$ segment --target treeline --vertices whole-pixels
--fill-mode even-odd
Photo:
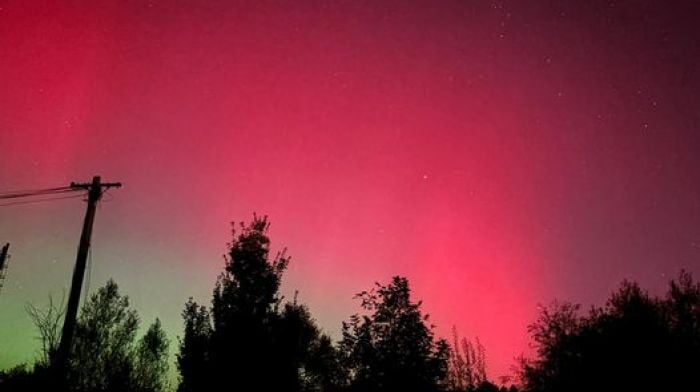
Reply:
[[[137,339],[140,321],[136,312],[129,308],[129,299],[120,294],[116,284],[111,280],[101,288],[84,304],[77,321],[72,349],[66,369],[57,374],[57,353],[64,308],[51,302],[48,308],[40,309],[29,306],[28,312],[37,327],[41,344],[41,358],[31,367],[21,365],[0,373],[0,391],[52,391],[68,389],[77,392],[115,391],[151,392],[167,390],[168,354],[169,341],[158,320],[151,324],[141,338]]]
[[[487,377],[484,348],[478,340],[459,339],[455,331],[451,344],[436,337],[419,301],[412,300],[408,279],[398,277],[356,295],[361,310],[343,323],[341,340],[335,343],[317,325],[308,308],[295,299],[287,300],[279,292],[282,277],[290,260],[283,251],[271,257],[267,218],[255,217],[249,225],[241,224],[229,246],[224,270],[217,279],[210,307],[188,300],[183,309],[184,332],[178,341],[176,367],[179,374],[177,385],[168,385],[168,340],[157,321],[137,340],[139,318],[111,280],[92,297],[81,311],[67,377],[69,391],[157,391],[200,392],[217,390],[301,392],[495,392],[516,391],[516,386],[497,386]],[[574,304],[558,303],[543,309],[538,320],[529,329],[536,351],[533,358],[521,358],[517,371],[519,389],[531,392],[613,390],[685,391],[698,390],[697,372],[700,368],[700,285],[685,273],[671,283],[665,298],[651,297],[634,283],[624,282],[604,307],[595,307],[584,313]],[[51,306],[46,310],[29,309],[42,338],[42,358],[31,367],[22,366],[0,373],[0,391],[56,390],[55,375],[51,372],[59,330],[60,308]]]
[[[679,279],[671,281],[666,296],[662,298],[651,297],[635,283],[625,281],[603,307],[593,307],[583,314],[579,306],[569,303],[555,303],[542,311],[538,320],[529,329],[536,348],[536,358],[522,360],[520,370],[524,391],[569,391],[573,392],[599,390],[622,391],[700,391],[700,284],[694,282],[689,273],[681,272]]]

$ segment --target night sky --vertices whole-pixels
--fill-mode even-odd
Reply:
[[[479,337],[486,348],[490,377],[508,374],[516,356],[528,350],[527,325],[536,318],[537,305],[557,298],[600,305],[623,278],[633,279],[658,294],[682,267],[700,276],[700,1],[639,1],[423,1],[262,2],[204,1],[0,1],[0,191],[62,186],[100,174],[105,181],[122,181],[125,186],[106,195],[97,213],[88,286],[92,292],[112,276],[147,324],[160,316],[176,350],[183,304],[190,295],[207,305],[230,238],[230,221],[250,220],[254,212],[270,216],[273,251],[286,247],[293,260],[282,287],[289,298],[296,289],[324,330],[338,338],[341,323],[359,308],[352,295],[396,274],[407,275],[441,335],[448,337],[454,324],[463,336]],[[68,288],[85,206],[79,198],[0,208],[0,242],[10,242],[12,258],[0,300],[0,369],[36,357],[39,347],[25,304],[45,305],[50,294],[59,299]]]

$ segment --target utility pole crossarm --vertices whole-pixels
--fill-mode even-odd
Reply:
[[[81,183],[71,182],[70,187],[76,189],[83,189],[90,190],[93,185],[93,183]],[[119,188],[122,186],[122,182],[105,183],[99,183],[99,184],[101,188],[107,189],[108,188]]]

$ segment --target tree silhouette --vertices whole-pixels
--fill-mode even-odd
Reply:
[[[267,235],[269,224],[266,217],[255,217],[250,224],[240,224],[240,232],[233,231],[233,240],[230,244],[224,270],[218,278],[213,294],[211,313],[190,299],[183,312],[185,329],[178,358],[181,382],[178,391],[183,392],[207,390],[215,386],[228,385],[239,390],[318,391],[332,391],[342,380],[342,372],[338,364],[336,353],[328,337],[321,333],[306,307],[295,302],[283,304],[283,298],[279,293],[282,275],[290,260],[282,251],[271,259],[269,255],[270,240]]]
[[[268,219],[255,216],[250,224],[241,224],[228,248],[225,265],[214,286],[211,309],[189,300],[183,309],[184,330],[176,360],[180,375],[179,392],[197,392],[228,388],[238,391],[322,392],[515,392],[516,388],[499,387],[486,378],[485,351],[479,340],[459,339],[455,329],[453,347],[435,336],[427,315],[422,314],[421,303],[412,301],[408,279],[395,276],[387,286],[377,283],[374,289],[357,294],[362,310],[342,325],[342,339],[337,346],[317,325],[308,308],[296,300],[287,303],[279,292],[283,273],[291,260],[282,252],[271,258]],[[665,298],[653,297],[632,282],[623,282],[603,307],[593,307],[584,314],[578,305],[560,301],[542,310],[537,321],[529,328],[537,355],[520,363],[523,391],[660,390],[684,391],[697,389],[697,371],[700,367],[700,285],[686,271],[671,282]],[[37,326],[42,344],[41,358],[32,366],[22,365],[0,372],[0,391],[54,390],[57,385],[68,385],[68,392],[160,392],[168,389],[168,341],[158,318],[138,340],[139,317],[111,279],[93,294],[80,311],[66,372],[67,382],[56,383],[55,355],[62,309],[51,301],[47,310],[30,306],[27,310]]]
[[[556,391],[625,390],[692,390],[697,384],[697,371],[700,367],[700,285],[693,282],[689,274],[683,272],[678,281],[672,281],[667,297],[663,299],[651,297],[635,283],[623,282],[619,290],[614,293],[603,308],[592,308],[587,315],[580,315],[578,306],[566,303],[553,306],[543,310],[538,321],[529,328],[537,350],[537,358],[523,362],[522,374],[525,391]]]
[[[41,358],[38,363],[41,366],[46,367],[50,366],[56,358],[55,357],[59,344],[61,333],[60,328],[65,312],[65,308],[62,301],[56,304],[51,296],[49,297],[49,303],[47,307],[43,309],[31,304],[26,305],[26,310],[32,321],[39,333],[39,339],[41,343]]]
[[[98,289],[82,308],[76,326],[75,335],[66,374],[68,392],[159,392],[167,389],[166,377],[168,369],[168,340],[158,319],[153,323],[140,340],[136,339],[139,323],[138,314],[129,308],[128,298],[119,294],[118,285],[110,279],[105,286]],[[57,388],[54,369],[56,359],[54,355],[58,340],[57,325],[62,313],[61,307],[51,303],[45,312],[31,306],[29,311],[39,330],[42,341],[42,357],[30,370],[25,366],[17,367],[8,372],[0,373],[0,391],[53,390]]]
[[[43,390],[48,389],[49,385],[46,381],[45,371],[43,371],[41,377],[37,376],[36,370],[30,370],[26,364],[21,364],[7,370],[0,371],[0,391],[17,392],[32,390]],[[42,366],[39,371],[46,370]]]
[[[330,392],[343,391],[347,385],[348,379],[347,371],[342,365],[338,351],[334,346],[329,336],[321,334],[312,344],[309,348],[309,355],[305,364],[304,373],[306,391],[319,391]]]
[[[180,350],[177,356],[177,363],[180,376],[179,392],[192,392],[203,391],[211,389],[209,385],[210,376],[209,371],[209,347],[211,340],[212,329],[210,315],[206,307],[200,306],[191,297],[186,304],[182,314],[185,324],[184,335],[180,343]]]
[[[128,298],[119,294],[117,284],[110,279],[106,285],[98,290],[82,308],[76,327],[76,333],[70,359],[68,378],[70,389],[77,392],[118,391],[161,391],[166,387],[167,359],[168,342],[158,319],[151,325],[145,335],[136,343],[136,338],[139,322],[137,313],[129,308]]]
[[[443,340],[435,341],[431,327],[427,325],[428,316],[423,316],[420,309],[421,303],[411,302],[408,279],[401,277],[394,277],[389,285],[378,284],[374,290],[357,294],[366,315],[354,314],[349,321],[343,324],[343,337],[340,348],[344,363],[350,374],[350,391],[437,391],[446,387],[449,350],[448,344]]]
[[[486,374],[485,349],[478,338],[473,342],[466,338],[460,339],[455,328],[453,326],[453,343],[450,350],[448,377],[448,382],[450,390],[455,391],[461,391],[474,390],[483,384],[488,382]]]
[[[280,386],[284,386],[287,391],[335,391],[344,385],[346,378],[339,361],[337,353],[331,342],[330,337],[321,333],[311,316],[307,307],[297,303],[296,298],[294,302],[285,304],[276,329],[276,337],[278,342],[277,355],[281,362],[280,366],[286,373],[286,380],[282,381]]]
[[[143,392],[152,391],[163,391],[167,389],[169,385],[165,377],[169,369],[168,360],[168,338],[163,330],[159,319],[156,319],[139,342],[136,348],[136,359],[134,365],[135,386],[134,390]]]
[[[219,277],[214,291],[212,305],[213,327],[211,337],[210,354],[212,361],[212,379],[216,385],[237,385],[244,388],[258,387],[265,390],[275,387],[284,377],[280,372],[280,364],[274,349],[274,326],[278,319],[278,310],[281,300],[278,292],[282,275],[288,263],[288,258],[281,252],[273,260],[268,260],[270,241],[266,234],[269,226],[267,219],[255,216],[252,223],[247,226],[241,223],[241,233],[237,235],[229,246],[229,250],[224,271]],[[272,378],[267,374],[276,374]]]
[[[109,391],[126,390],[130,387],[132,378],[134,355],[133,345],[138,328],[138,317],[135,311],[129,309],[128,298],[120,295],[116,284],[110,280],[105,287],[99,289],[82,308],[76,327],[73,348],[71,353],[68,377],[71,388],[76,391]]]

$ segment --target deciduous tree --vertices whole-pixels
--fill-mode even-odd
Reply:
[[[438,391],[446,387],[449,349],[447,342],[443,340],[435,340],[432,329],[428,322],[428,316],[422,315],[420,302],[415,303],[411,300],[408,279],[401,277],[394,277],[389,285],[377,284],[376,289],[358,294],[364,314],[354,314],[349,321],[343,324],[343,337],[340,348],[345,365],[350,373],[350,391]]]

